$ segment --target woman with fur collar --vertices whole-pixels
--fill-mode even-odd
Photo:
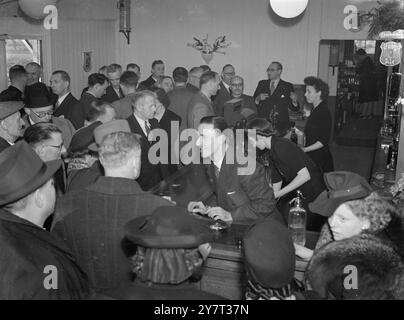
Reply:
[[[377,236],[369,234],[363,234],[346,239],[332,242],[315,252],[309,264],[306,274],[308,280],[313,290],[323,299],[389,300],[399,300],[404,299],[404,270],[401,259],[394,249],[387,243],[383,241]]]
[[[379,196],[374,192],[370,193],[371,189],[370,185],[361,177],[353,173],[343,172],[335,172],[324,175],[329,189],[326,196],[320,195],[314,202],[309,205],[313,212],[319,213],[323,215],[329,216],[328,221],[323,228],[316,246],[316,250],[329,242],[341,240],[365,233],[369,234],[373,234],[384,240],[390,241],[392,245],[400,256],[404,254],[402,219],[397,209],[391,204]],[[297,255],[305,260],[310,260],[314,251],[298,245],[295,245]],[[332,185],[330,182],[336,182]]]

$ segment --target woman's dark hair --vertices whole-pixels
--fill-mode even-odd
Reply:
[[[257,134],[265,137],[269,137],[271,136],[278,135],[277,131],[269,121],[263,118],[255,118],[247,123],[247,129],[255,129]]]
[[[219,130],[222,132],[227,129],[228,129],[228,126],[224,118],[219,116],[206,116],[208,117],[204,117],[200,120],[200,124],[212,124],[214,128]]]
[[[320,95],[321,100],[325,101],[328,99],[329,93],[329,88],[328,84],[321,79],[313,76],[309,76],[304,79],[304,82],[306,86],[313,86],[316,91],[317,92],[321,91],[321,97]]]
[[[168,106],[169,108],[170,102],[169,98],[167,94],[164,90],[164,89],[159,88],[155,86],[152,86],[150,89],[150,91],[154,92],[157,96],[157,98],[160,102],[167,110]]]

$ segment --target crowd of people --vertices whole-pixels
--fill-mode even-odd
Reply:
[[[33,62],[25,66],[15,65],[9,69],[10,86],[0,94],[0,299],[224,299],[217,295],[196,289],[193,283],[203,277],[203,264],[211,251],[212,233],[205,222],[188,213],[198,213],[229,225],[240,222],[251,224],[243,238],[244,263],[248,280],[245,289],[245,299],[404,299],[402,219],[401,211],[375,193],[365,179],[351,172],[336,172],[329,147],[332,118],[327,106],[328,84],[316,77],[305,77],[305,99],[314,106],[306,122],[304,145],[299,146],[287,138],[291,128],[289,112],[301,110],[293,85],[281,79],[283,65],[273,61],[267,69],[268,79],[259,82],[253,96],[244,94],[244,80],[230,63],[224,66],[220,74],[210,70],[209,66],[175,67],[172,77],[165,75],[165,62],[157,60],[152,63],[150,76],[141,82],[140,66],[130,63],[124,72],[119,64],[100,67],[99,72],[90,75],[79,100],[71,92],[71,79],[67,71],[59,70],[52,72],[49,86],[42,83],[42,66]],[[214,198],[208,203],[192,198],[185,208],[177,206],[173,198],[152,193],[160,183],[188,166],[174,150],[185,144],[180,137],[187,129],[195,135],[194,145],[198,150],[197,158],[207,160],[194,167],[204,172],[211,184]],[[288,203],[298,189],[302,192],[307,213],[307,229],[321,234],[314,250],[294,244],[287,228]],[[308,262],[307,281],[304,285],[294,279],[296,257]],[[353,288],[344,286],[344,267],[354,265],[358,270],[358,285]],[[156,154],[169,160],[156,163],[151,155],[159,142],[155,135],[162,130],[168,136],[167,143]],[[255,165],[248,173],[240,174],[246,163],[239,163],[234,150],[246,152],[246,160]],[[233,140],[227,133],[235,129],[245,130],[243,141]]]

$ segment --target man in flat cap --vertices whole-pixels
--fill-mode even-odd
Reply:
[[[19,101],[7,101],[5,102],[0,102],[0,152],[14,144],[17,139],[22,135],[22,130],[24,123],[21,118],[20,110],[23,108],[23,102]]]
[[[21,141],[0,153],[0,294],[0,300],[7,299],[13,300],[22,299],[83,299],[88,297],[89,291],[87,278],[68,248],[62,241],[43,229],[44,222],[54,210],[56,195],[52,177],[61,165],[60,161],[56,161],[45,163],[39,158],[29,145]]]
[[[96,292],[100,293],[131,281],[131,270],[130,263],[125,254],[130,251],[131,247],[125,247],[125,253],[122,249],[124,234],[124,225],[130,220],[139,216],[148,215],[156,208],[163,205],[170,206],[170,202],[159,197],[143,191],[135,179],[139,176],[141,164],[141,149],[138,137],[130,131],[129,126],[125,120],[116,120],[98,127],[96,131],[103,137],[100,143],[96,135],[97,146],[100,160],[105,172],[105,176],[99,177],[96,182],[82,189],[69,192],[58,200],[52,232],[60,236],[72,248],[80,263],[89,276],[90,285]],[[109,131],[113,133],[106,134]]]

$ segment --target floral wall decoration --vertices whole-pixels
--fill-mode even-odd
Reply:
[[[213,58],[214,54],[215,53],[226,54],[225,49],[229,47],[232,44],[226,40],[226,36],[220,36],[211,44],[208,43],[208,35],[205,36],[207,37],[201,40],[195,37],[192,39],[194,39],[194,43],[188,43],[187,46],[192,47],[197,50],[201,52],[201,55],[206,64],[209,64]]]

